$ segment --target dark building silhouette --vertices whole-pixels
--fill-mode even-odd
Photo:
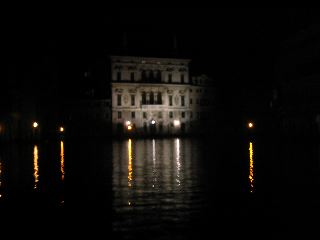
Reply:
[[[280,54],[275,64],[275,86],[271,94],[272,98],[270,105],[277,113],[279,117],[281,129],[287,134],[310,135],[315,135],[319,134],[320,120],[320,71],[319,67],[320,61],[320,29],[319,25],[311,25],[297,33],[283,42]]]

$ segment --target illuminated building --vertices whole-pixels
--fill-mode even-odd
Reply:
[[[112,56],[111,59],[112,126],[114,134],[122,134],[128,131],[138,134],[170,134],[191,133],[197,125],[201,125],[201,119],[207,118],[212,101],[208,96],[213,97],[208,93],[209,88],[205,86],[209,79],[204,75],[197,77],[189,78],[189,59],[150,58],[144,57]],[[130,121],[130,128],[125,124]]]

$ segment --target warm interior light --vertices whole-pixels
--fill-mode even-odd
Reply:
[[[127,128],[128,130],[132,130],[132,126],[130,124]]]
[[[249,122],[248,125],[249,128],[253,128],[253,123],[251,122]]]
[[[64,132],[64,128],[62,127],[61,126],[59,130],[61,131],[59,132]]]
[[[34,122],[33,125],[34,128],[37,128],[38,127],[38,123],[36,122]]]

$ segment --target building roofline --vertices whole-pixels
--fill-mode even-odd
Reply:
[[[111,60],[118,58],[126,59],[130,60],[149,60],[160,61],[158,60],[167,61],[172,61],[179,62],[184,61],[182,62],[190,63],[191,61],[191,59],[179,58],[165,58],[153,57],[135,56],[126,56],[116,55],[112,55],[110,56],[109,56]]]

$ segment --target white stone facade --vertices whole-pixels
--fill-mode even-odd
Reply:
[[[186,59],[145,58],[139,57],[129,57],[111,56],[112,90],[112,120],[113,132],[118,133],[134,133],[143,135],[152,133],[160,135],[163,134],[171,134],[188,133],[192,131],[193,124],[195,127],[200,117],[200,97],[204,92],[204,88],[189,82],[189,64],[190,60]]]

